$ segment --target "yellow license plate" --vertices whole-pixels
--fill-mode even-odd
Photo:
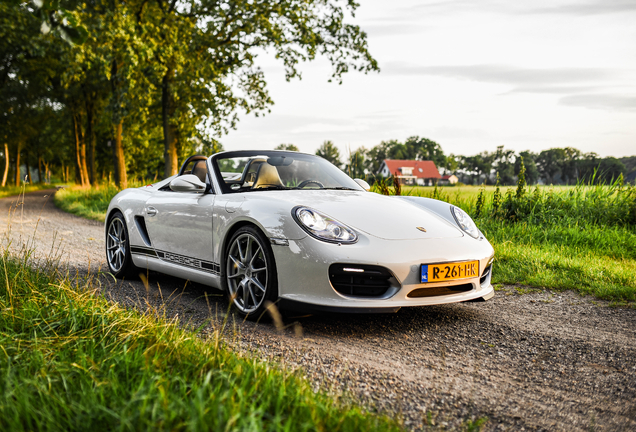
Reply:
[[[462,279],[473,278],[479,276],[479,261],[475,260],[476,261],[470,261],[451,263],[421,265],[421,282],[423,283],[449,281]]]

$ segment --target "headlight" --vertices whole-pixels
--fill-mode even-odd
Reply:
[[[352,229],[341,223],[315,210],[304,207],[296,207],[292,212],[294,219],[298,222],[301,227],[311,235],[321,240],[330,242],[341,243],[355,243],[358,239],[357,235]]]
[[[470,216],[466,212],[459,208],[451,205],[451,211],[457,223],[461,229],[472,237],[477,238],[480,236],[480,232],[476,225]]]

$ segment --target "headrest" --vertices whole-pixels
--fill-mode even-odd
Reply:
[[[284,187],[277,170],[274,166],[270,165],[266,162],[262,162],[257,171],[256,179],[251,189],[265,188],[273,186],[279,186]]]
[[[207,166],[205,161],[200,161],[198,162],[197,162],[192,170],[192,174],[196,175],[201,181],[205,183],[206,181],[207,170]]]

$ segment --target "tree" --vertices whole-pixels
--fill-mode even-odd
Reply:
[[[446,157],[446,160],[443,166],[446,170],[452,174],[456,172],[459,167],[460,162],[458,157],[453,154],[450,154],[450,155]]]
[[[152,29],[143,26],[138,15],[139,10],[136,2],[110,4],[107,0],[97,0],[91,9],[87,9],[84,14],[85,24],[89,31],[90,35],[86,42],[77,52],[76,62],[80,64],[87,63],[101,71],[108,81],[110,89],[109,103],[107,109],[111,124],[112,146],[116,184],[121,188],[126,188],[128,179],[124,149],[123,131],[125,122],[135,115],[137,123],[144,123],[149,115],[157,90],[152,80],[153,60],[156,44],[148,43],[145,36]]]
[[[544,150],[540,152],[536,159],[536,164],[539,171],[545,180],[545,183],[554,184],[557,178],[557,174],[561,172],[566,160],[566,155],[564,150],[559,148],[551,148],[553,149]]]
[[[274,148],[276,149],[274,150],[283,150],[299,152],[300,151],[296,145],[292,144],[280,144]]]
[[[498,146],[496,152],[492,155],[493,163],[493,167],[499,174],[501,183],[505,185],[511,185],[515,183],[515,174],[519,174],[515,170],[515,159],[520,159],[515,157],[515,152],[512,150],[504,150],[504,146]]]
[[[266,49],[275,54],[285,67],[287,80],[300,77],[299,64],[324,55],[333,66],[331,78],[341,82],[343,74],[351,70],[366,72],[378,70],[377,63],[368,52],[365,34],[356,26],[345,23],[358,6],[354,1],[322,0],[264,2],[243,2],[235,0],[93,0],[81,4],[73,0],[62,2],[45,0],[34,7],[30,0],[0,1],[0,129],[3,135],[0,150],[18,182],[20,166],[26,161],[44,177],[52,171],[68,182],[74,178],[81,184],[94,183],[101,173],[102,178],[114,172],[117,186],[126,187],[129,174],[137,177],[156,176],[159,164],[167,176],[176,171],[178,159],[214,141],[210,136],[223,134],[236,125],[239,111],[265,114],[273,102],[268,93],[264,74],[258,67],[258,55]],[[47,124],[35,124],[35,118]]]
[[[483,152],[474,156],[462,157],[461,168],[468,172],[473,178],[472,179],[473,184],[480,184],[482,181],[481,176],[486,175],[486,181],[491,172],[493,164],[494,154],[487,152]]]
[[[618,159],[613,157],[599,158],[597,154],[592,155],[588,154],[584,158],[579,161],[579,167],[580,177],[584,182],[605,183],[610,183],[617,179],[622,173],[624,176],[627,170],[624,164]]]
[[[257,66],[257,55],[265,49],[271,50],[284,65],[287,80],[301,76],[297,66],[300,62],[313,60],[319,55],[326,57],[333,66],[332,78],[341,81],[342,75],[351,69],[365,72],[379,70],[377,64],[368,51],[366,35],[359,27],[345,22],[346,15],[354,13],[358,5],[351,0],[343,4],[336,0],[283,0],[276,2],[241,2],[234,0],[156,0],[151,2],[139,1],[134,14],[149,31],[145,33],[149,45],[157,46],[154,57],[158,65],[156,78],[162,92],[161,99],[166,167],[165,176],[177,173],[176,159],[178,143],[186,137],[192,136],[196,125],[204,124],[206,128],[222,133],[235,126],[238,118],[236,114],[237,109],[258,114],[268,111],[272,101],[267,91],[264,73]]]
[[[367,154],[367,150],[363,147],[360,147],[352,153],[350,153],[349,159],[347,164],[345,168],[345,172],[352,178],[360,178],[364,179],[366,177],[365,168],[365,155]]]
[[[421,138],[418,136],[414,136],[407,138],[404,145],[406,148],[406,159],[425,160],[429,160],[434,162],[437,167],[444,167],[446,160],[446,158],[440,145],[436,142],[426,138]]]
[[[15,154],[15,183],[18,187],[21,180],[20,176],[21,154],[29,135],[35,131],[31,128],[32,110],[38,101],[39,82],[33,76],[33,59],[41,56],[42,46],[38,37],[39,33],[38,21],[29,9],[29,5],[25,2],[1,2],[0,7],[0,127],[3,133],[5,164],[2,186],[6,184],[9,168],[11,154]]]
[[[371,150],[368,151],[366,161],[366,165],[367,169],[370,173],[377,174],[384,160],[392,158],[391,155],[391,149],[401,144],[396,140],[391,140],[389,141],[383,141],[378,145],[374,146]]]
[[[567,147],[563,149],[564,159],[562,163],[561,169],[562,177],[566,184],[577,183],[579,176],[579,169],[578,171],[579,160],[581,157],[581,151],[577,149],[571,147]]]
[[[525,176],[527,184],[536,184],[538,180],[540,175],[535,161],[538,155],[529,151],[522,151],[516,159],[514,167],[514,172],[517,177],[520,171],[520,157],[524,157],[523,158],[525,169]]]
[[[326,139],[321,146],[317,149],[316,154],[317,155],[325,159],[337,167],[341,167],[342,163],[340,159],[340,154],[339,150],[332,141]]]

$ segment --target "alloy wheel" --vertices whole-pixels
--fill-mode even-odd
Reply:
[[[242,233],[234,239],[230,246],[226,262],[226,269],[227,281],[230,297],[236,307],[244,314],[248,314],[257,310],[266,298],[268,277],[268,265],[263,246],[257,237],[249,233]]]
[[[107,234],[107,255],[108,263],[112,271],[116,273],[121,271],[126,261],[126,248],[127,238],[126,229],[122,220],[118,217],[113,217],[110,223]]]

